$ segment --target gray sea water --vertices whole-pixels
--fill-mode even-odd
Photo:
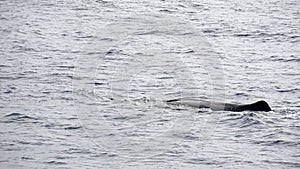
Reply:
[[[244,1],[230,0],[104,0],[32,0],[28,1],[12,0],[1,0],[0,5],[0,145],[0,168],[248,168],[300,168],[300,54],[300,0],[248,0]],[[272,108],[272,112],[245,112],[212,111],[208,109],[198,109],[181,106],[177,107],[166,105],[163,101],[182,97],[196,97],[208,100],[236,103],[250,103],[260,100],[266,100]]]

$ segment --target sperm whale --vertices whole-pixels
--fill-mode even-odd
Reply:
[[[177,99],[167,100],[166,102],[167,104],[180,105],[185,105],[198,108],[209,108],[216,111],[224,110],[227,111],[243,111],[247,110],[254,111],[271,111],[271,109],[267,102],[263,100],[261,100],[251,104],[235,104],[229,103],[213,102],[202,100],[191,98],[180,98],[182,99]]]

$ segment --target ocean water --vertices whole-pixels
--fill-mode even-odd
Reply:
[[[0,1],[0,87],[0,168],[248,168],[300,168],[300,64],[300,13],[300,0],[269,0],[265,1],[251,0],[242,1],[204,0],[156,0],[150,1],[138,0],[33,0],[29,1],[11,0]],[[163,101],[182,97],[197,97],[206,100],[245,104],[265,99],[272,108],[272,112],[230,112],[168,105]]]

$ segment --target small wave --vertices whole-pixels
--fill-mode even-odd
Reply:
[[[281,110],[278,110],[278,112],[283,116],[280,118],[285,119],[298,119],[299,121],[300,117],[300,109],[298,108],[295,109],[288,108]]]
[[[233,113],[231,112],[226,116],[229,117],[221,121],[223,122],[230,123],[235,126],[238,126],[242,128],[255,126],[256,125],[263,124],[263,123],[260,119],[257,114],[252,112],[240,113]]]
[[[281,145],[292,146],[296,146],[300,144],[300,143],[293,141],[289,141],[278,139],[276,140],[265,140],[255,141],[254,144],[259,144],[265,146],[270,146]]]
[[[36,118],[32,117],[19,113],[12,113],[4,116],[7,117],[11,117],[15,120],[23,120],[27,119],[34,120],[39,120]]]
[[[278,61],[285,62],[300,62],[300,59],[299,58],[289,59],[284,58],[286,59],[280,58],[272,60],[274,61]]]
[[[24,156],[20,158],[23,160],[34,160],[34,159],[30,157],[26,157]]]
[[[52,66],[55,67],[66,69],[74,69],[76,67],[72,65],[58,65],[56,66]]]
[[[4,76],[0,76],[0,80],[17,80],[26,78],[29,79],[28,77],[20,76],[10,76],[12,77]]]
[[[161,80],[168,79],[174,79],[174,77],[167,76],[169,77],[163,76],[165,77],[159,77],[156,79],[163,79]]]
[[[216,31],[211,29],[206,29],[208,30],[203,30],[203,33],[216,33]]]
[[[106,55],[110,55],[119,54],[123,51],[121,50],[112,49],[108,51],[104,54]]]
[[[236,96],[250,96],[248,94],[244,93],[235,93]]]
[[[281,89],[276,91],[283,93],[289,92],[287,93],[298,93],[300,89],[296,88],[292,89]]]
[[[257,36],[264,36],[268,37],[279,36],[286,36],[286,34],[280,33],[267,33],[261,32],[263,33],[258,33]]]
[[[181,155],[185,152],[184,151],[170,150],[164,153],[164,155],[171,157],[178,157],[183,156]]]
[[[0,64],[0,67],[13,67],[9,65],[4,65]]]
[[[288,62],[300,62],[300,58],[298,56],[292,55],[286,57],[274,55],[272,56],[270,56],[270,60],[273,61]]]
[[[60,165],[64,165],[68,163],[57,161],[49,161],[44,163],[49,164]]]
[[[234,36],[241,37],[247,37],[252,36],[252,34],[244,33],[245,34],[242,33],[240,34],[234,34]]]
[[[108,85],[108,83],[98,82],[94,82],[94,84],[95,86]]]
[[[96,0],[95,2],[99,4],[101,4],[101,6],[103,6],[117,8],[117,6],[115,6],[113,2],[101,0]]]
[[[138,117],[124,116],[121,116],[117,117],[111,119],[118,120],[128,120],[135,119]]]
[[[78,11],[83,11],[90,10],[88,8],[78,7],[77,8],[73,8],[73,10]]]
[[[153,35],[158,33],[158,31],[156,30],[153,31],[141,32],[135,34],[140,35]]]
[[[215,165],[219,165],[219,163],[218,162],[214,160],[212,161],[208,159],[193,158],[188,161],[185,162],[188,163],[200,165],[198,164],[206,165],[210,165],[208,166]]]
[[[75,130],[83,128],[80,126],[68,126],[70,127],[66,127],[63,129],[68,130]]]
[[[267,160],[263,160],[263,162],[270,164],[278,164],[286,166],[289,165],[291,167],[299,168],[300,167],[300,163],[295,162],[281,161],[275,161]]]
[[[296,40],[300,37],[296,35],[292,35],[284,33],[275,33],[259,32],[251,32],[249,33],[239,33],[233,34],[233,36],[243,38],[254,38],[263,39],[265,42],[266,40],[271,41],[275,40],[278,41],[288,41],[289,39],[293,41],[298,41]]]
[[[168,9],[162,9],[160,10],[159,11],[159,12],[172,13],[176,12]]]
[[[199,138],[199,137],[189,134],[173,134],[173,136],[178,137],[181,139],[190,140],[198,140]]]
[[[40,119],[31,116],[19,113],[13,113],[3,116],[6,117],[2,120],[1,121],[1,122],[6,123],[13,123],[17,122],[26,123],[38,123],[38,120]]]
[[[19,113],[12,113],[4,116],[6,117],[15,116],[19,116],[23,114]]]

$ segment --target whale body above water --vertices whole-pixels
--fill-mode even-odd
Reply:
[[[263,100],[261,100],[251,104],[235,104],[229,103],[213,102],[202,100],[191,98],[180,98],[182,99],[178,99],[168,100],[166,102],[167,104],[180,105],[185,105],[198,108],[211,108],[212,110],[219,111],[223,110],[228,111],[243,111],[247,110],[254,111],[271,111],[271,109],[267,102]]]

